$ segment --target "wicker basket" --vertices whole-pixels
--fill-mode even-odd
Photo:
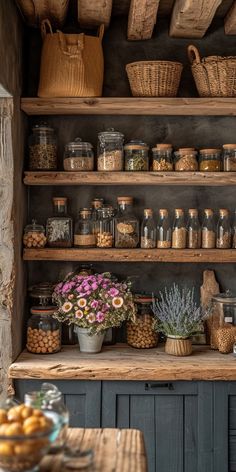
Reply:
[[[181,63],[168,61],[142,61],[131,63],[126,65],[126,72],[127,72],[131,90],[133,96],[144,97],[175,97],[177,94],[183,67]]]
[[[230,56],[226,57],[218,56],[209,56],[201,59],[198,49],[191,44],[188,48],[188,55],[191,65],[192,72],[198,92],[201,97],[236,97],[236,56]]]
[[[49,19],[51,23],[54,27],[58,26],[62,26],[65,20],[69,3],[69,0],[17,0],[17,3],[20,10],[28,25],[36,27],[39,27],[44,19]]]
[[[102,24],[104,25],[106,29],[109,25],[111,16],[112,6],[112,0],[78,0],[78,20],[81,27],[88,28],[93,28]]]

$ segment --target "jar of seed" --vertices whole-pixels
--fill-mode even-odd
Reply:
[[[201,149],[199,152],[199,170],[203,172],[217,172],[221,171],[221,150],[219,149]]]
[[[29,138],[28,145],[29,143],[29,170],[57,170],[57,140],[54,129],[47,125],[47,123],[41,123],[34,126],[32,130],[33,134]]]
[[[232,172],[236,171],[236,144],[224,144],[223,147],[223,170],[228,172]]]
[[[153,158],[152,163],[152,170],[155,171],[173,171],[173,162],[172,153],[173,149],[171,144],[156,144],[156,145],[152,150],[152,154]]]
[[[220,249],[227,249],[231,248],[231,228],[229,216],[229,211],[226,209],[220,209],[219,212],[219,219],[217,225],[217,232],[216,247]]]
[[[61,347],[61,326],[58,320],[54,319],[52,316],[55,311],[55,307],[32,307],[30,311],[31,312],[31,316],[28,321],[27,328],[27,349],[31,352],[37,354],[51,354],[60,351]]]
[[[147,144],[139,140],[132,140],[124,146],[125,156],[125,170],[128,171],[148,171],[149,169],[149,157],[148,152],[149,148],[148,148]]]
[[[86,142],[82,142],[82,138],[76,138],[75,141],[69,143],[65,146],[64,159],[63,163],[65,171],[76,171],[85,172],[94,170],[94,157],[93,148],[92,144]]]
[[[167,209],[159,209],[159,214],[157,226],[157,248],[162,249],[166,249],[171,248],[172,232],[169,216],[168,211]]]
[[[144,210],[144,217],[141,226],[141,248],[146,249],[151,249],[156,247],[156,226],[153,217],[153,213],[152,209],[149,208]]]
[[[27,225],[24,230],[23,243],[26,248],[42,248],[46,245],[47,241],[47,239],[45,235],[45,229],[43,225],[36,224],[36,220],[32,220],[32,224]]]
[[[189,209],[188,212],[187,233],[187,248],[192,249],[196,249],[201,247],[201,229],[198,216],[198,210],[196,209]]]
[[[119,132],[114,130],[114,128],[111,128],[106,131],[102,132],[98,134],[98,146],[97,169],[99,171],[122,171],[124,166],[124,150],[123,152],[124,135]]]
[[[104,205],[102,208],[97,209],[97,212],[98,218],[96,222],[96,243],[97,247],[102,248],[109,248],[113,247],[114,243],[114,211],[113,207]]]
[[[139,243],[139,222],[134,214],[133,207],[133,198],[128,196],[124,197],[118,197],[117,199],[119,208],[118,213],[115,219],[115,248],[136,248]]]
[[[79,216],[78,220],[75,225],[74,238],[74,246],[86,248],[92,247],[96,247],[96,236],[94,230],[94,222],[92,218],[92,210],[88,208],[82,208],[79,212]]]
[[[173,226],[172,233],[172,248],[178,249],[182,249],[186,248],[187,236],[187,232],[184,219],[184,210],[182,209],[175,209],[175,213]]]
[[[151,306],[152,298],[143,296],[135,298],[135,301],[137,308],[136,322],[129,321],[127,324],[127,343],[131,346],[136,348],[143,349],[153,348],[157,346],[158,342],[158,334],[155,330],[155,321],[153,312]]]
[[[216,244],[216,235],[214,217],[213,210],[211,209],[204,209],[204,214],[202,228],[202,248],[206,249],[210,249],[215,248]]]
[[[175,154],[175,171],[196,171],[198,170],[197,151],[193,148],[181,148],[173,154]]]

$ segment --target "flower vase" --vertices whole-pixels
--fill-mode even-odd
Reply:
[[[165,352],[168,354],[176,356],[187,356],[192,354],[192,342],[190,338],[184,338],[177,336],[167,336],[166,342],[165,345]]]
[[[85,328],[81,328],[77,326],[75,326],[75,332],[77,333],[80,349],[81,352],[88,353],[97,353],[101,351],[102,344],[104,339],[105,333],[101,333],[93,335],[89,335],[89,329]]]

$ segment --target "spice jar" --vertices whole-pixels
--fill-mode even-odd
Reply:
[[[52,283],[44,282],[45,283],[40,283],[36,285],[29,287],[28,291],[30,296],[32,305],[43,306],[47,306],[51,305],[53,306],[52,298],[52,294],[54,289],[54,285]]]
[[[111,128],[106,131],[98,134],[98,147],[97,170],[100,171],[122,171],[124,166],[123,145],[124,139],[124,135],[119,132],[114,130],[114,128]]]
[[[36,220],[32,220],[32,224],[27,225],[24,229],[23,243],[26,248],[42,248],[46,245],[47,239],[45,235],[45,227],[36,223]]]
[[[187,248],[192,249],[202,248],[201,247],[201,229],[198,216],[198,210],[196,209],[189,209],[188,212],[189,215],[187,225]]]
[[[220,209],[219,212],[219,219],[217,225],[217,232],[216,247],[221,249],[227,249],[231,248],[231,228],[229,216],[229,211],[226,209]]]
[[[219,149],[203,149],[199,151],[199,170],[203,172],[216,172],[221,171],[221,150]]]
[[[223,170],[231,172],[236,171],[236,144],[224,144],[223,147]]]
[[[187,234],[184,218],[184,213],[183,209],[175,209],[175,214],[172,232],[172,248],[178,249],[182,249],[186,248]]]
[[[76,138],[74,142],[68,143],[65,147],[64,157],[63,164],[65,171],[94,171],[94,157],[93,148],[92,144],[86,142],[82,142],[82,138]]]
[[[204,214],[202,228],[202,248],[206,249],[210,249],[215,248],[216,244],[216,236],[214,218],[213,210],[211,209],[204,209]]]
[[[197,155],[197,151],[194,150],[194,148],[181,148],[173,154],[175,154],[175,171],[197,171],[198,169]]]
[[[137,348],[145,349],[152,348],[156,347],[158,343],[158,335],[154,328],[155,322],[154,315],[151,306],[152,298],[147,297],[139,297],[134,300],[137,306],[137,310],[136,321],[134,322],[129,321],[127,324],[127,343],[131,346]]]
[[[94,222],[92,219],[92,213],[91,209],[86,208],[82,208],[79,212],[79,216],[78,220],[75,225],[74,240],[74,244],[75,246],[87,248],[96,246],[96,237],[94,231]]]
[[[133,197],[118,197],[117,199],[119,207],[118,215],[115,219],[115,248],[136,248],[139,243],[139,222],[133,213]]]
[[[47,123],[41,123],[34,126],[32,130],[33,134],[29,138],[29,170],[57,170],[57,140],[54,129],[48,126]]]
[[[169,217],[167,209],[159,209],[159,214],[157,226],[157,248],[162,249],[166,249],[171,248],[172,231]]]
[[[152,209],[148,208],[150,209],[144,209],[144,217],[141,226],[141,248],[145,249],[149,249],[157,247],[156,246],[156,228],[155,223],[153,217],[153,213]]]
[[[103,206],[103,207],[97,210],[98,220],[97,218],[96,225],[97,229],[96,234],[96,243],[97,247],[104,248],[109,248],[113,247],[114,243],[114,211],[113,207],[109,206]]]
[[[133,140],[124,146],[125,156],[125,170],[128,171],[148,171],[149,169],[149,159],[148,152],[149,148],[148,148],[147,144],[139,140]]]
[[[173,169],[172,147],[172,145],[170,144],[156,144],[156,145],[152,150],[153,161],[152,162],[152,170],[155,171],[172,171]]]
[[[72,247],[73,243],[73,221],[71,217],[67,213],[67,205],[68,199],[65,197],[56,197],[52,199],[53,201],[53,216],[47,219],[46,229],[46,233],[48,242],[48,246],[53,247]]]
[[[30,311],[32,316],[29,319],[27,325],[27,344],[26,346],[29,352],[40,354],[49,354],[57,352],[61,349],[61,329],[59,321],[53,318],[52,316],[55,311],[55,307],[32,307]]]

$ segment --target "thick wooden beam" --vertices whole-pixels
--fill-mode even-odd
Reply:
[[[170,28],[170,37],[197,38],[202,38],[206,32],[212,21],[216,11],[218,7],[222,2],[222,0],[176,0],[173,10],[171,19]]]
[[[224,25],[225,34],[230,35],[235,35],[236,33],[236,2],[235,0],[225,18]]]
[[[151,38],[156,21],[157,13],[159,5],[159,0],[131,0],[128,21],[128,40],[142,40]]]

